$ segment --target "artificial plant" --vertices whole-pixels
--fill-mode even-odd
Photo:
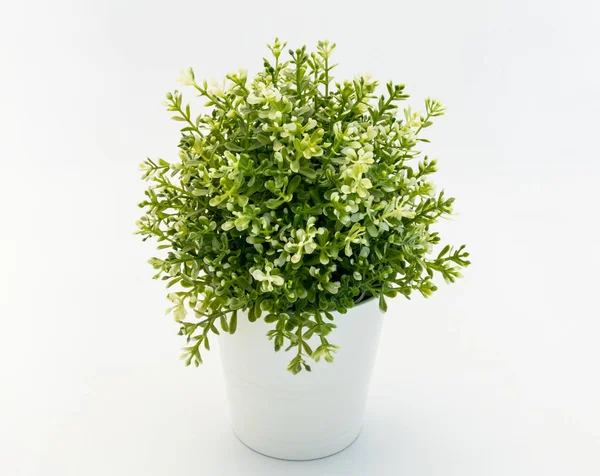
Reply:
[[[441,239],[432,227],[440,218],[451,215],[453,199],[436,190],[429,177],[436,171],[436,161],[422,156],[417,146],[427,140],[421,135],[444,110],[440,102],[426,98],[424,112],[414,112],[408,107],[399,115],[398,104],[408,98],[403,84],[386,83],[383,93],[378,93],[378,82],[365,75],[343,82],[333,82],[331,56],[336,44],[320,41],[314,53],[304,47],[290,51],[286,60],[282,54],[286,44],[276,40],[270,47],[272,59],[264,59],[264,68],[251,79],[245,71],[229,74],[221,85],[197,80],[191,68],[184,71],[180,81],[205,100],[205,111],[196,116],[178,90],[167,94],[167,108],[182,125],[178,161],[147,160],[141,165],[148,184],[138,231],[145,239],[155,237],[164,256],[150,259],[159,277],[167,281],[173,314],[188,342],[183,355],[187,365],[202,363],[201,348],[209,349],[210,333],[235,332],[240,312],[250,320],[263,319],[273,327],[268,333],[276,351],[283,349],[293,351],[289,371],[310,370],[309,359],[332,361],[337,347],[330,342],[330,333],[335,327],[333,311],[341,313],[367,299],[377,299],[383,312],[387,309],[386,298],[418,292],[427,297],[437,289],[432,279],[437,273],[450,283],[460,276],[460,268],[469,265],[464,245],[455,249],[447,245],[436,251]]]

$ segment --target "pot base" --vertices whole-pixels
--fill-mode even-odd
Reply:
[[[354,444],[360,435],[360,431],[351,439],[349,443],[346,441],[342,444],[338,441],[338,449],[331,451],[326,451],[314,452],[314,448],[311,448],[311,452],[315,454],[310,456],[306,452],[306,457],[300,456],[297,448],[294,449],[293,456],[284,456],[278,451],[273,451],[269,452],[256,449],[246,442],[233,430],[233,433],[240,442],[249,449],[260,455],[279,460],[286,461],[310,461],[322,459],[330,457],[340,453],[344,451]]]

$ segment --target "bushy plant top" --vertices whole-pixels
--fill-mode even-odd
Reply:
[[[451,214],[454,199],[437,192],[429,179],[436,170],[436,161],[419,155],[418,144],[428,141],[421,135],[444,110],[439,102],[427,98],[423,113],[406,108],[398,115],[398,103],[408,98],[403,84],[386,83],[383,94],[376,93],[378,82],[365,75],[343,82],[333,82],[331,54],[335,46],[323,40],[312,54],[304,47],[290,51],[288,60],[281,56],[286,44],[277,40],[269,47],[274,59],[264,60],[264,69],[251,79],[244,70],[228,75],[221,85],[196,80],[193,69],[185,70],[180,81],[205,99],[206,112],[194,116],[178,90],[167,94],[167,108],[182,125],[178,161],[146,160],[142,165],[148,186],[138,233],[156,239],[166,255],[149,260],[162,279],[175,289],[167,295],[173,304],[171,310],[188,342],[183,357],[188,365],[202,363],[201,346],[208,350],[210,333],[235,332],[239,313],[246,312],[249,320],[263,319],[273,327],[268,333],[276,351],[282,348],[293,351],[289,371],[311,370],[307,359],[332,361],[336,346],[328,341],[334,326],[332,311],[344,312],[366,299],[378,299],[381,310],[386,311],[386,298],[401,294],[408,297],[416,290],[426,297],[437,289],[432,279],[437,273],[450,283],[460,276],[459,269],[469,264],[464,246],[454,249],[447,245],[433,253],[441,238],[430,228],[441,218]],[[307,341],[315,335],[317,344],[311,347]]]

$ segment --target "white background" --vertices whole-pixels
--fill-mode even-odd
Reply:
[[[154,2],[110,0],[93,2],[1,2],[0,15],[0,475],[333,475],[579,475],[600,475],[600,353],[598,184],[600,173],[598,146],[600,10],[596,1],[446,1]],[[432,299],[395,300],[386,319],[362,435],[351,448],[331,458],[304,464],[267,459],[242,446],[230,431],[218,353],[213,351],[200,369],[185,368],[178,358],[181,344],[173,318],[165,317],[165,292],[146,263],[153,250],[133,235],[143,188],[137,166],[146,156],[175,159],[179,128],[163,110],[163,94],[175,86],[180,67],[193,65],[198,77],[219,77],[242,66],[256,72],[267,52],[263,45],[278,35],[295,47],[325,38],[338,42],[338,79],[369,71],[378,79],[405,82],[416,108],[428,94],[443,100],[449,111],[431,130],[428,152],[439,159],[438,184],[456,198],[457,219],[439,227],[448,242],[469,244],[473,263],[459,284],[444,286]]]

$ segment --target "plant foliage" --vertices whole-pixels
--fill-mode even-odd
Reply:
[[[418,144],[428,141],[420,136],[444,110],[438,101],[426,99],[424,112],[414,112],[408,107],[398,114],[398,103],[408,98],[403,84],[386,83],[383,95],[376,94],[378,83],[366,75],[344,82],[333,82],[331,56],[335,43],[319,42],[316,52],[309,53],[305,47],[290,51],[288,60],[281,57],[286,44],[276,40],[270,47],[273,59],[264,59],[264,69],[251,79],[244,70],[227,76],[222,85],[197,81],[191,68],[182,73],[181,82],[205,99],[206,112],[195,116],[178,90],[167,94],[167,108],[182,125],[178,161],[147,160],[142,164],[143,178],[150,183],[140,204],[146,210],[138,223],[138,234],[156,239],[166,255],[149,261],[173,291],[168,294],[175,318],[188,342],[183,355],[187,365],[202,363],[201,348],[208,350],[210,334],[235,333],[240,312],[251,321],[263,319],[273,327],[267,334],[276,349],[293,350],[289,371],[310,370],[308,359],[332,361],[336,346],[328,341],[335,326],[332,311],[343,312],[366,299],[377,298],[381,309],[386,311],[386,297],[409,296],[416,290],[426,297],[437,289],[433,281],[436,272],[450,283],[460,276],[459,269],[469,264],[464,246],[454,249],[447,245],[432,255],[441,238],[430,227],[441,218],[451,214],[454,199],[437,192],[428,177],[436,171],[436,161],[419,155]],[[307,341],[315,335],[318,345],[312,348]]]

